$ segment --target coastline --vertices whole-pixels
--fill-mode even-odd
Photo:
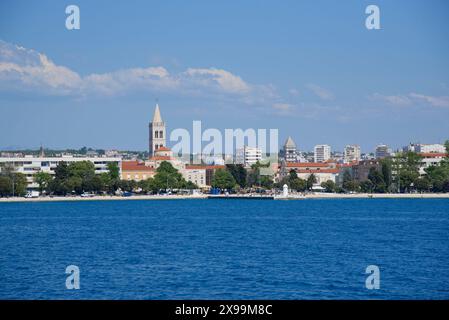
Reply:
[[[129,197],[117,196],[98,196],[88,197],[74,196],[66,197],[60,196],[50,197],[28,198],[20,197],[0,198],[0,203],[15,202],[61,202],[84,201],[114,201],[137,200],[166,200],[199,199],[203,199],[207,198],[207,195],[201,195],[134,195]]]
[[[83,201],[115,201],[138,200],[173,200],[196,199],[207,199],[210,194],[201,194],[197,195],[134,195],[129,197],[115,196],[103,196],[83,197],[79,196],[71,197],[50,197],[28,198],[20,197],[0,198],[0,203],[23,202],[60,202]],[[349,194],[319,193],[310,193],[305,195],[301,194],[291,194],[285,198],[281,196],[275,196],[274,200],[296,200],[319,199],[449,199],[449,193],[433,193],[411,194],[369,194],[365,193]],[[228,197],[223,194],[220,198],[226,199]],[[251,198],[251,196],[242,196],[242,198]],[[233,197],[234,200],[239,197]]]
[[[294,194],[290,195],[286,198],[278,197],[275,199],[280,200],[318,199],[449,199],[449,193],[429,193],[399,194],[373,194],[365,193],[347,194],[325,193],[315,193],[311,194],[304,195],[298,194]]]

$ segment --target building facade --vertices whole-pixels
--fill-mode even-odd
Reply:
[[[236,158],[235,163],[238,164],[242,164],[246,167],[248,167],[262,160],[262,150],[259,148],[254,147],[244,146],[244,148],[237,149],[236,152]]]
[[[152,122],[149,123],[149,152],[150,156],[154,156],[156,151],[161,148],[166,146],[166,128],[161,116],[160,109],[158,103],[156,105],[153,117]]]
[[[349,163],[353,162],[358,161],[361,159],[361,150],[360,146],[356,145],[346,145],[344,149],[344,161],[345,163]]]
[[[426,174],[425,169],[429,168],[431,166],[437,166],[441,161],[449,156],[446,152],[442,153],[431,152],[427,153],[419,153],[419,154],[422,158],[420,168],[419,166],[419,171],[420,175],[422,175]]]
[[[387,145],[383,144],[378,144],[380,145],[376,146],[375,155],[376,159],[380,159],[388,157],[391,155],[391,151]]]
[[[291,137],[288,137],[283,147],[283,156],[286,162],[297,162],[297,150],[296,145],[295,143]]]
[[[281,180],[289,175],[292,170],[295,171],[298,177],[305,180],[312,174],[314,174],[317,180],[316,185],[319,185],[323,182],[330,180],[336,182],[337,175],[339,174],[340,170],[335,163],[331,162],[327,163],[300,163],[282,162],[280,170],[280,178]]]
[[[30,190],[38,188],[38,184],[34,182],[34,175],[40,171],[55,175],[55,170],[59,163],[64,162],[68,164],[75,162],[85,161],[89,161],[93,163],[95,167],[95,174],[108,173],[108,164],[113,163],[117,164],[120,170],[122,160],[118,157],[77,157],[66,155],[68,156],[54,157],[37,157],[33,156],[13,157],[0,157],[0,172],[4,166],[13,168],[14,172],[25,174],[28,184],[27,188]]]
[[[150,178],[153,178],[156,173],[156,169],[153,167],[148,165],[143,161],[139,161],[122,161],[121,179],[131,181],[129,180],[139,181],[146,180]]]
[[[376,170],[380,170],[381,166],[378,160],[362,160],[357,164],[353,166],[352,167],[352,174],[354,179],[359,182],[364,181],[368,179],[369,172],[371,168],[375,168]]]
[[[418,153],[422,153],[426,154],[427,153],[438,153],[442,154],[446,153],[446,149],[444,145],[442,144],[417,144],[416,146],[415,144],[415,149],[414,151]]]
[[[314,162],[319,163],[324,162],[330,159],[331,155],[331,147],[328,145],[316,145],[314,148]]]

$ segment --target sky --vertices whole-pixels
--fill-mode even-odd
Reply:
[[[192,120],[201,120],[203,128],[279,129],[280,145],[291,135],[300,150],[309,151],[317,144],[330,144],[333,150],[342,150],[346,144],[359,144],[364,152],[372,152],[377,144],[384,143],[395,149],[412,142],[440,143],[449,138],[449,2],[443,0],[347,1],[112,1],[41,1],[1,0],[0,5],[0,149],[37,148],[41,145],[50,148],[77,148],[84,147],[127,150],[147,150],[149,125],[157,99],[169,131],[179,128],[192,129]],[[368,30],[365,26],[366,6],[376,4],[380,10],[380,30]],[[66,29],[66,6],[76,4],[80,10],[80,30]]]

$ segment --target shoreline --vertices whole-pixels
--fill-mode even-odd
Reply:
[[[207,199],[210,194],[200,194],[198,195],[134,195],[129,197],[117,196],[104,196],[82,197],[81,196],[67,197],[58,196],[52,197],[27,198],[21,197],[0,198],[0,203],[36,202],[60,202],[83,201],[115,201],[138,200],[174,200],[197,199]],[[300,194],[291,194],[285,198],[279,195],[274,196],[274,200],[297,200],[320,199],[449,199],[449,193],[434,193],[412,194],[369,194],[365,193],[349,194],[319,193],[311,193],[306,195]],[[237,199],[241,196],[243,200],[251,199],[251,196],[237,195],[233,195],[232,199]],[[227,195],[222,195],[217,198],[227,199]]]
[[[346,194],[324,193],[315,193],[306,195],[298,194],[294,194],[290,195],[286,198],[278,196],[275,198],[278,200],[295,200],[320,199],[449,199],[449,193],[432,193],[394,194],[395,193],[387,194],[372,194],[366,193]]]
[[[114,201],[137,200],[172,200],[195,199],[203,199],[207,198],[207,195],[201,195],[135,195],[127,197],[119,196],[96,196],[90,197],[72,196],[66,197],[62,196],[48,197],[28,198],[20,197],[0,198],[0,203],[17,202],[61,202],[84,201]]]

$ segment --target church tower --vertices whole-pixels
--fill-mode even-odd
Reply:
[[[166,133],[165,124],[162,119],[160,112],[159,106],[160,105],[156,104],[152,122],[149,123],[149,151],[150,157],[154,155],[155,151],[162,147],[166,147]]]

